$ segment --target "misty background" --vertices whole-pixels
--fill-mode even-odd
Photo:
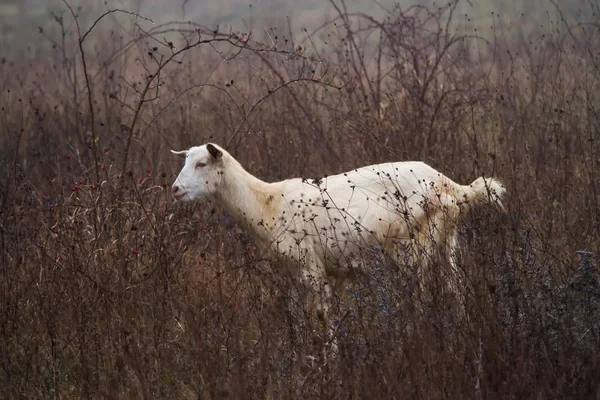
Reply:
[[[378,19],[416,5],[431,7],[446,3],[432,0],[363,0],[329,1],[307,0],[296,1],[284,0],[133,0],[70,0],[69,4],[74,8],[83,23],[90,23],[107,10],[117,8],[137,13],[159,24],[173,21],[184,22],[188,21],[214,28],[218,25],[221,31],[234,30],[247,32],[251,30],[256,37],[268,29],[275,27],[292,31],[294,35],[302,35],[305,29],[311,31],[331,20],[337,15],[335,7],[345,8],[351,13],[364,13]],[[505,35],[530,31],[545,27],[558,17],[555,5],[559,5],[565,17],[583,18],[588,0],[518,0],[512,1],[466,0],[459,3],[455,17],[455,26],[458,30],[466,25],[484,35],[494,25],[502,25]],[[62,0],[0,0],[0,50],[4,53],[31,45],[39,28],[47,29],[51,25],[55,16],[63,15],[68,10]],[[114,15],[101,23],[106,27],[109,20],[123,27],[131,26],[133,19],[125,15]]]

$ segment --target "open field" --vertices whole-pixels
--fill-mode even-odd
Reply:
[[[516,23],[492,17],[470,21],[454,4],[358,15],[338,1],[331,3],[333,23],[305,32],[278,22],[267,28],[228,30],[181,20],[179,2],[165,18],[106,8],[100,1],[87,9],[56,2],[57,12],[42,25],[19,26],[1,39],[0,59],[0,392],[4,398],[174,398],[178,399],[433,398],[599,398],[600,389],[600,278],[597,259],[585,262],[579,251],[600,252],[600,3],[590,0],[556,8],[552,2],[540,2],[541,22],[521,15]],[[266,268],[250,239],[216,203],[173,204],[169,190],[183,163],[168,150],[180,150],[211,141],[226,147],[249,172],[268,182],[298,176],[317,178],[376,162],[422,160],[464,185],[482,174],[500,179],[506,186],[505,212],[487,206],[470,213],[461,227],[461,269],[465,277],[465,318],[458,317],[444,293],[428,286],[432,299],[416,308],[410,283],[417,279],[402,266],[374,257],[369,276],[349,285],[331,307],[340,350],[336,359],[321,359],[325,333],[320,321],[287,310],[286,288],[291,284],[275,265]]]

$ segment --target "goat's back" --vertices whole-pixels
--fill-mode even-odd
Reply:
[[[293,179],[284,182],[283,193],[280,211],[284,211],[285,233],[290,248],[299,245],[323,258],[339,263],[343,260],[350,262],[364,250],[366,245],[381,245],[386,247],[394,240],[409,240],[414,227],[426,223],[427,213],[441,201],[450,204],[457,184],[433,168],[422,162],[407,162],[385,163],[366,166],[318,180],[308,179]]]

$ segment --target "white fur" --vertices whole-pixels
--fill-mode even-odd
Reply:
[[[251,175],[225,150],[215,144],[207,144],[214,151],[221,151],[219,159],[212,156],[205,145],[174,153],[186,155],[185,165],[173,185],[178,201],[190,201],[210,196],[220,202],[253,237],[261,249],[275,256],[286,265],[294,265],[300,279],[311,288],[324,290],[327,298],[336,279],[348,277],[354,270],[364,270],[364,256],[373,251],[371,246],[380,246],[394,260],[403,265],[408,256],[409,262],[425,265],[441,251],[449,257],[452,268],[456,268],[453,255],[456,250],[457,225],[465,211],[471,205],[488,201],[498,202],[506,191],[499,181],[489,178],[478,178],[470,185],[459,185],[423,162],[402,162],[377,164],[323,178],[321,182],[296,178],[273,183],[266,183]],[[454,290],[459,289],[455,279],[448,279],[447,283]],[[326,302],[317,308],[326,309]]]

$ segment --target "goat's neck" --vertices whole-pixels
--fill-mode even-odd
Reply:
[[[267,183],[255,177],[246,171],[239,165],[230,165],[225,171],[219,192],[218,199],[227,211],[233,216],[236,221],[246,229],[251,231],[260,238],[265,235],[268,235],[268,229],[265,229],[265,223],[271,223],[276,211],[275,209],[276,197],[281,195],[277,188],[277,183]]]

